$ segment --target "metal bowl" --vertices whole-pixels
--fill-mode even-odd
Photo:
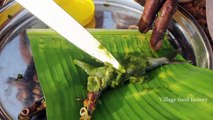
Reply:
[[[33,102],[43,96],[40,87],[37,77],[35,68],[32,57],[28,39],[26,33],[25,35],[25,30],[29,28],[49,28],[47,26],[37,19],[26,10],[22,8],[22,10],[16,12],[15,16],[8,16],[8,20],[4,24],[0,25],[0,88],[0,118],[5,119],[16,119],[23,107],[31,105]],[[169,27],[169,36],[171,44],[176,48],[182,48],[182,54],[187,60],[191,60],[194,65],[201,67],[212,69],[213,67],[213,56],[211,47],[206,36],[196,21],[183,9],[180,6],[179,9],[175,14],[171,23]],[[140,18],[143,8],[132,0],[94,0],[96,8],[95,15],[96,24],[95,27],[105,29],[127,29],[130,27],[135,26]],[[0,9],[0,14],[7,10],[18,4],[15,2],[10,2],[5,6]],[[21,81],[16,79],[19,74],[23,75],[25,79]],[[38,116],[34,119],[41,119],[44,117]]]

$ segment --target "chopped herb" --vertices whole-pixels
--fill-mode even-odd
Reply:
[[[88,74],[87,83],[87,87],[88,95],[86,99],[84,101],[84,106],[80,109],[81,120],[87,120],[91,119],[92,113],[94,112],[97,101],[103,90],[104,91],[107,87],[115,88],[119,86],[125,85],[127,83],[139,83],[141,84],[149,81],[149,79],[146,73],[153,69],[161,66],[170,63],[169,59],[165,57],[157,58],[146,57],[145,55],[127,55],[124,59],[120,61],[126,72],[125,73],[121,73],[120,71],[115,69],[111,64],[106,63],[102,66],[98,67],[95,67],[83,62],[78,60],[74,60],[74,63],[81,68]]]

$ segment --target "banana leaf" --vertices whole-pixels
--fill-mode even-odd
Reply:
[[[203,68],[196,67],[187,63],[183,63],[179,64],[171,64],[163,66],[148,73],[148,75],[151,81],[143,84],[130,84],[118,88],[106,90],[102,94],[98,103],[92,119],[97,120],[139,120],[144,119],[148,120],[157,119],[205,119],[213,119],[213,71]],[[74,58],[75,59],[81,60],[95,66],[100,64],[93,59],[88,55],[63,38],[52,30],[28,30],[28,35],[30,40],[32,52],[39,80],[47,103],[47,118],[51,120],[76,120],[80,118],[79,111],[83,105],[82,101],[77,101],[76,98],[86,98],[86,86],[87,74],[73,63]],[[150,33],[144,35],[134,30],[90,30],[91,33],[119,60],[127,54],[130,53],[142,53],[152,57],[157,57],[166,55],[168,51],[172,48],[167,40],[164,40],[163,47],[159,52],[154,52],[150,49],[149,44]]]

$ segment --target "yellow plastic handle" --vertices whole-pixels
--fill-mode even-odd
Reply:
[[[61,7],[76,20],[83,26],[85,26],[91,22],[93,20],[94,14],[95,9],[93,0],[53,0]]]
[[[0,12],[0,28],[5,22],[6,24],[6,20],[7,22],[10,18],[11,17],[15,15],[23,9],[23,8],[20,4],[16,3],[14,4],[8,8],[6,9],[2,12]]]

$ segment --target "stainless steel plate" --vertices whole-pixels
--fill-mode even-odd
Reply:
[[[22,10],[14,16],[10,16],[6,23],[0,25],[0,93],[0,118],[6,119],[7,118],[17,119],[18,114],[24,107],[32,104],[36,100],[43,96],[37,77],[29,44],[29,41],[26,34],[25,35],[25,30],[29,28],[49,28],[33,16],[26,10]],[[213,68],[212,53],[208,40],[204,33],[194,19],[185,11],[181,8],[180,8],[175,14],[171,23],[169,27],[169,36],[171,43],[177,48],[182,48],[182,53],[185,58],[192,61],[195,65],[211,69]],[[95,28],[112,29],[128,29],[128,28],[136,25],[141,15],[143,8],[132,0],[94,0],[96,8],[95,18],[96,20]],[[0,13],[6,11],[4,10],[9,9],[17,3],[13,2],[10,2],[0,10]],[[21,74],[25,77],[21,81],[16,79],[19,74]],[[37,116],[37,119],[41,119],[41,116]]]

